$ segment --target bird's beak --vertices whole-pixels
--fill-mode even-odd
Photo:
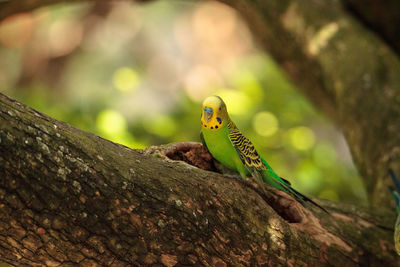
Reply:
[[[213,113],[213,109],[208,107],[204,107],[204,119],[207,123],[208,122],[211,120]]]

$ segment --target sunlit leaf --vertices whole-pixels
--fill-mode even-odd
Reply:
[[[140,82],[139,76],[135,70],[131,68],[125,67],[123,67],[116,70],[113,76],[113,83],[117,90],[121,91],[122,92],[128,92],[136,89],[138,86]]]
[[[174,121],[171,117],[162,115],[156,117],[147,119],[144,123],[144,125],[145,129],[151,133],[161,136],[166,137],[171,136],[176,130],[176,125]]]
[[[312,148],[314,146],[315,142],[315,136],[313,132],[310,128],[303,126],[298,126],[300,127],[295,127],[289,130],[287,134],[288,134],[289,140],[291,144],[295,149],[300,150],[308,150]]]
[[[256,132],[260,135],[266,137],[274,135],[278,130],[279,129],[279,125],[278,120],[274,114],[270,112],[263,111],[256,114],[253,119],[253,127]]]

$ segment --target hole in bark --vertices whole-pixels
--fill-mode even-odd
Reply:
[[[279,216],[289,223],[301,223],[303,220],[304,214],[302,210],[303,209],[302,205],[290,196],[284,192],[273,188],[272,187],[260,189],[253,181],[250,181],[251,186],[268,204]],[[247,182],[248,180],[253,178],[246,178]]]
[[[278,198],[274,198],[274,199],[275,200],[268,202],[273,209],[285,220],[290,223],[301,223],[303,219],[303,214],[301,211],[301,204],[293,200],[288,199],[279,195],[278,194]]]
[[[213,158],[206,148],[199,144],[187,143],[180,143],[175,147],[164,155],[173,160],[179,160],[184,161],[189,164],[205,170],[216,172],[220,173],[220,171],[216,168],[214,159]]]

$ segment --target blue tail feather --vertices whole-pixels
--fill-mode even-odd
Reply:
[[[391,191],[396,204],[396,206],[398,210],[399,213],[400,211],[400,182],[398,178],[395,174],[393,170],[389,168],[388,171],[390,175],[395,186],[395,188],[390,187],[390,189]]]
[[[388,171],[395,185],[396,189],[396,190],[400,195],[400,182],[398,178],[395,174],[393,170],[389,168]]]

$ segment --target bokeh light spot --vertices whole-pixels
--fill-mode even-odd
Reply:
[[[308,160],[306,160],[299,164],[298,169],[298,177],[297,181],[306,192],[315,192],[320,185],[321,171],[315,166],[313,162]]]
[[[256,114],[253,119],[253,127],[257,134],[262,135],[260,136],[268,137],[273,135],[278,131],[279,125],[278,120],[275,115],[270,112],[263,111]]]
[[[241,90],[248,95],[258,103],[263,100],[263,95],[264,93],[258,80],[254,73],[248,70],[243,69],[239,68],[239,70],[235,72],[232,78],[233,81],[236,87]]]
[[[154,118],[151,118],[145,121],[144,122],[144,128],[149,132],[159,136],[166,137],[170,136],[174,134],[176,130],[176,124],[174,120],[171,117],[163,115],[161,115]]]
[[[225,40],[229,38],[232,33],[233,35],[237,22],[237,18],[235,13],[233,9],[226,5],[217,2],[213,2],[209,1],[201,4],[199,6],[195,11],[193,18],[193,31],[201,41],[208,43],[217,43]]]
[[[69,20],[60,20],[53,23],[50,28],[49,32],[49,36],[50,52],[53,57],[57,57],[66,55],[70,53],[81,43],[82,39],[83,31],[82,26],[77,21]]]
[[[207,65],[196,65],[189,70],[185,78],[184,82],[185,86],[185,90],[188,96],[193,100],[199,102],[203,101],[207,96],[211,95],[213,90],[218,86],[222,85],[222,79],[218,73],[215,69]]]
[[[298,150],[308,150],[312,148],[314,146],[315,142],[315,137],[314,133],[310,128],[303,126],[298,126],[300,127],[295,127],[289,130],[288,133],[290,142],[293,147]]]
[[[113,83],[116,89],[122,92],[129,92],[137,88],[139,84],[140,81],[139,76],[135,70],[131,68],[125,67],[123,67],[116,70],[113,76]]]
[[[23,45],[28,41],[31,36],[33,27],[33,21],[32,16],[28,13],[22,13],[10,16],[0,22],[0,42],[3,46],[8,47],[19,47]]]
[[[135,140],[133,136],[128,132],[127,127],[127,122],[125,118],[122,114],[114,110],[108,109],[100,112],[97,117],[96,121],[96,125],[99,131],[99,134],[105,138],[110,140],[124,145],[130,147],[139,149],[147,147],[144,143]]]
[[[117,135],[121,133],[126,131],[127,127],[126,121],[122,114],[117,111],[108,109],[106,110],[101,111],[97,117],[96,123],[97,127],[101,133],[107,136]]]
[[[243,92],[237,90],[229,89],[221,89],[216,92],[216,95],[220,96],[223,99],[227,106],[228,113],[231,114],[237,115],[249,113],[253,103],[251,98]]]

